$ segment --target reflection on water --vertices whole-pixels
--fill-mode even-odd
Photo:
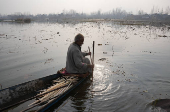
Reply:
[[[95,66],[93,78],[93,82],[88,80],[77,88],[70,96],[66,98],[60,106],[55,106],[50,110],[57,111],[108,111],[125,112],[123,111],[132,112],[148,112],[152,111],[157,112],[158,110],[148,104],[156,99],[162,98],[164,99],[169,98],[170,88],[169,90],[170,82],[170,68],[169,70],[170,62],[170,32],[167,26],[158,27],[152,26],[133,26],[129,25],[125,26],[121,25],[117,25],[111,22],[86,22],[84,23],[69,24],[47,23],[35,23],[27,24],[5,23],[0,23],[0,84],[4,88],[34,79],[56,73],[61,68],[65,67],[66,55],[67,49],[69,45],[73,40],[74,36],[78,33],[82,33],[85,37],[84,45],[82,47],[82,51],[88,51],[88,45],[92,50],[92,41],[94,40],[96,44],[95,47]]]

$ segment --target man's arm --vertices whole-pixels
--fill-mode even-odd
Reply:
[[[91,52],[87,53],[83,52],[82,53],[84,57],[88,55],[91,55]]]

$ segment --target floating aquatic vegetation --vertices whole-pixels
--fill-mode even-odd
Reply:
[[[123,64],[122,63],[119,67],[118,65],[118,68],[123,68]]]
[[[145,90],[142,92],[146,92],[145,93],[149,91]]]
[[[125,79],[126,81],[131,82],[131,79]]]
[[[45,46],[43,51],[45,54],[48,50]]]
[[[73,41],[69,38],[67,38],[66,40],[67,42],[71,42]]]
[[[4,36],[6,34],[0,34],[0,36]]]
[[[46,30],[40,30],[42,32]]]
[[[41,43],[43,42],[39,41],[37,42]]]
[[[9,51],[9,53],[14,53],[16,52]]]
[[[48,39],[41,39],[44,40],[50,40]]]
[[[163,35],[158,35],[158,37],[167,37],[169,36]]]
[[[102,58],[97,61],[105,61],[106,59],[107,58]]]
[[[46,60],[44,64],[46,64],[51,62],[55,59],[50,58]]]
[[[151,53],[155,53],[157,52],[147,51],[143,51],[141,52],[145,52],[148,53],[146,52]]]

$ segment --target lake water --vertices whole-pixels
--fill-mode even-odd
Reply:
[[[102,111],[113,112],[154,112],[165,111],[158,108],[154,108],[150,104],[153,100],[160,99],[165,99],[170,97],[170,31],[167,27],[145,26],[118,25],[111,22],[93,22],[58,24],[60,23],[32,23],[28,24],[8,23],[1,23],[0,24],[0,85],[5,88],[31,80],[35,79],[56,73],[60,69],[65,67],[66,61],[66,55],[68,46],[72,43],[76,34],[81,33],[85,36],[84,44],[82,47],[82,51],[88,51],[88,45],[92,49],[92,44],[95,40],[95,65],[93,77],[93,83],[89,80],[76,89],[69,97],[67,97],[59,107],[53,107],[50,111],[68,112],[73,111],[97,111],[104,112]]]

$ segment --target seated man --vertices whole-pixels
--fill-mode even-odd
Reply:
[[[83,74],[89,72],[91,72],[91,69],[94,68],[94,65],[92,65],[91,66],[90,61],[87,57],[86,59],[85,56],[90,55],[91,55],[91,52],[87,53],[81,52],[81,47],[84,41],[84,36],[81,34],[77,34],[75,37],[74,42],[71,44],[70,45],[67,52],[66,65],[66,69],[67,73],[78,73]]]

